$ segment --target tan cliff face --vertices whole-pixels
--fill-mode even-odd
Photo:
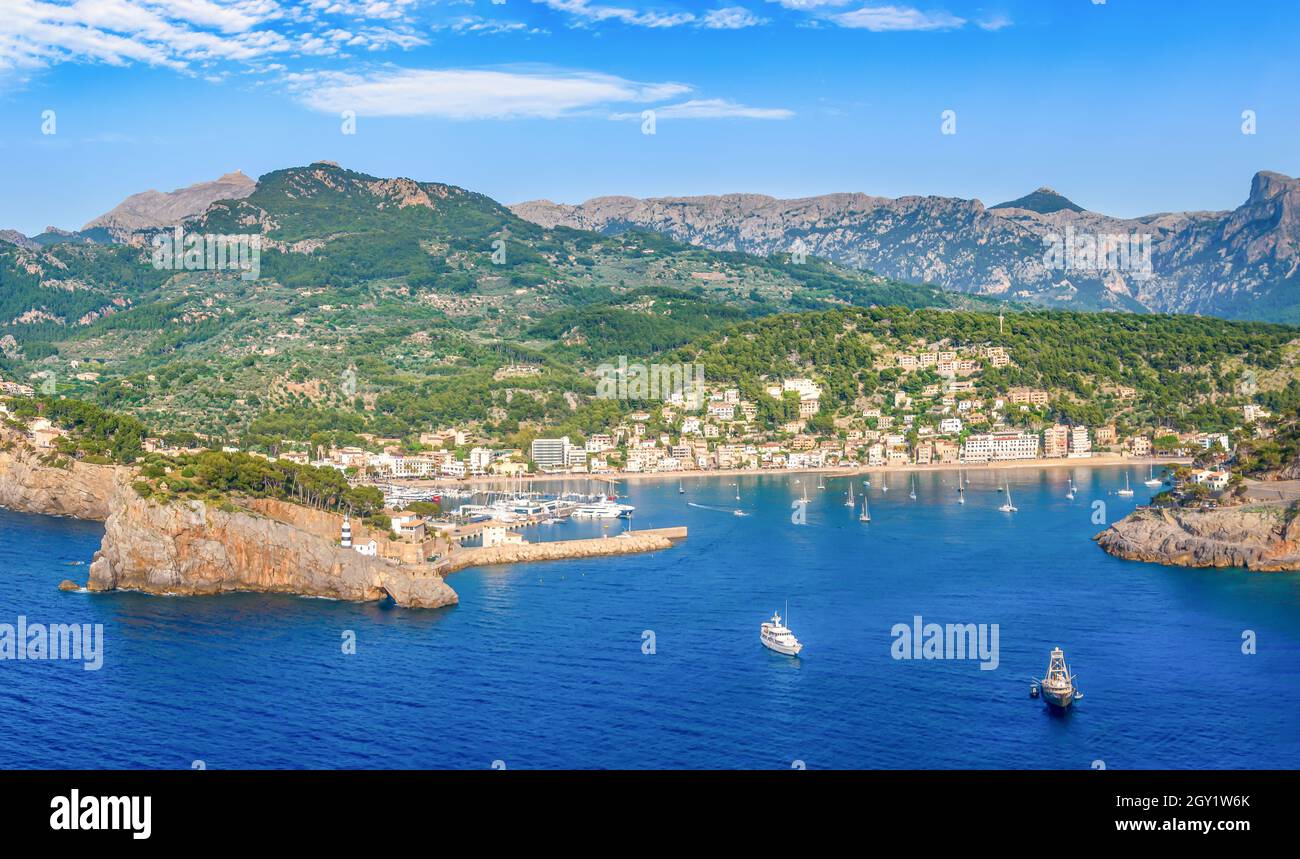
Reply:
[[[113,466],[90,465],[71,461],[66,469],[42,465],[37,452],[6,436],[3,443],[12,445],[8,450],[0,450],[0,506],[19,511],[100,521],[107,519],[110,513],[110,499],[129,482],[129,469]]]
[[[422,565],[392,565],[337,546],[337,541],[276,519],[240,510],[229,512],[196,502],[163,504],[141,498],[130,485],[135,471],[121,466],[96,466],[73,462],[66,469],[42,465],[34,451],[15,446],[0,452],[0,505],[19,511],[105,521],[105,536],[90,568],[89,590],[133,589],[147,593],[193,595],[240,591],[289,593],[352,600],[377,600],[389,595],[401,606],[431,608],[457,603],[457,595],[430,567]]]
[[[1292,518],[1284,508],[1272,506],[1257,506],[1204,510],[1139,510],[1119,521],[1093,538],[1108,553],[1125,559],[1188,567],[1239,567],[1257,571],[1283,571],[1300,570],[1300,518]]]

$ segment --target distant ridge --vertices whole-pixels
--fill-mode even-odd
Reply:
[[[91,220],[82,228],[82,232],[102,228],[115,235],[124,234],[137,230],[174,225],[187,218],[201,213],[218,200],[240,200],[251,194],[256,187],[256,182],[238,169],[211,181],[202,182],[168,192],[150,190],[131,195],[110,211]]]
[[[1036,212],[1040,214],[1049,214],[1060,211],[1066,210],[1078,213],[1084,212],[1084,209],[1049,187],[1044,186],[1020,198],[988,207],[992,209],[1021,209]]]
[[[533,200],[512,206],[514,213],[548,227],[563,226],[612,234],[643,228],[704,248],[764,255],[789,253],[797,245],[812,255],[904,282],[935,284],[947,290],[1082,310],[1106,309],[1190,313],[1300,323],[1300,180],[1272,170],[1255,174],[1246,202],[1232,210],[1168,212],[1124,219],[1086,210],[1046,186],[1018,199],[987,208],[980,200],[931,196],[878,197],[857,193],[837,193],[801,199],[780,199],[752,194],[662,198],[598,197],[574,206]],[[1147,258],[1112,264],[1082,256],[1082,265],[1055,264],[1044,252],[1048,242],[1070,235],[1079,243],[1117,235],[1141,241]]]

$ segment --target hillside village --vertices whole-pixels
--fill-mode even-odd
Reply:
[[[419,433],[417,438],[382,437],[361,432],[356,444],[312,446],[288,439],[275,451],[247,450],[251,455],[340,470],[352,481],[459,479],[548,475],[612,475],[748,469],[791,470],[840,467],[882,468],[1107,457],[1198,456],[1214,461],[1228,459],[1238,439],[1266,437],[1272,432],[1269,411],[1249,400],[1239,407],[1239,424],[1227,433],[1135,425],[1127,418],[1139,395],[1133,387],[1111,386],[1104,392],[1110,420],[1095,427],[1051,419],[1060,392],[1026,387],[997,388],[982,378],[987,370],[1015,366],[1006,348],[987,344],[961,345],[943,342],[878,352],[873,369],[887,382],[849,409],[835,408],[825,398],[823,382],[814,375],[763,379],[755,398],[745,399],[740,385],[704,383],[700,391],[679,387],[656,400],[624,401],[627,410],[614,425],[582,437],[550,435],[539,425],[525,447],[504,446],[475,423]],[[144,452],[193,453],[207,449],[205,438],[189,432],[189,442],[163,437],[144,438]],[[27,427],[37,447],[56,447],[59,430],[43,419]],[[511,363],[496,370],[496,379],[537,376],[541,368]],[[0,392],[10,396],[33,397],[31,386],[0,380]],[[790,418],[766,430],[758,420],[760,409],[780,411]],[[237,445],[220,444],[224,452],[239,452]]]

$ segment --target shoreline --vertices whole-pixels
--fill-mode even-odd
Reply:
[[[1086,458],[1041,458],[1029,460],[1000,460],[983,463],[937,463],[925,465],[887,466],[868,466],[862,465],[793,469],[781,468],[685,470],[654,472],[615,472],[595,474],[543,474],[518,477],[477,477],[462,479],[421,479],[395,478],[378,482],[422,489],[455,488],[487,488],[516,485],[521,479],[526,484],[574,481],[637,482],[718,477],[741,477],[771,475],[800,475],[804,474],[843,477],[885,472],[890,473],[1034,469],[1048,469],[1128,466],[1157,467],[1191,464],[1191,457],[1133,457],[1115,454],[1105,454]]]

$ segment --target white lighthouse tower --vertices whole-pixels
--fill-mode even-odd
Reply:
[[[345,515],[341,530],[341,546],[344,548],[352,548],[352,536],[349,516]]]

